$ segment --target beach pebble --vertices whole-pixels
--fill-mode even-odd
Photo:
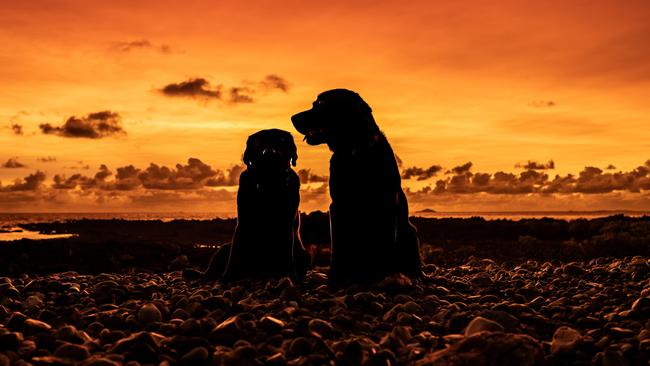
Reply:
[[[545,365],[542,346],[538,341],[528,335],[512,334],[497,332],[481,332],[465,338],[448,348],[426,356],[415,364],[421,366],[466,365],[490,365],[513,366],[540,366]]]
[[[473,318],[467,326],[464,331],[465,336],[469,336],[483,331],[489,331],[493,332],[498,331],[504,331],[503,327],[497,322],[478,316]]]
[[[328,337],[333,331],[333,327],[332,324],[327,321],[320,319],[313,319],[309,321],[308,326],[309,330],[318,334],[324,337]]]
[[[34,319],[25,319],[23,326],[25,335],[34,335],[42,333],[49,333],[52,331],[52,327],[48,324],[42,321]]]
[[[162,313],[153,303],[149,303],[142,306],[138,311],[138,320],[143,324],[149,324],[155,322],[162,322]]]
[[[180,360],[181,364],[186,365],[202,365],[208,360],[209,356],[209,351],[204,347],[196,347],[182,356]]]
[[[551,353],[560,353],[564,352],[567,353],[575,350],[578,345],[582,339],[581,333],[571,327],[563,326],[557,329],[554,333],[552,338],[551,347]]]
[[[77,361],[82,361],[86,359],[90,356],[89,352],[86,347],[76,344],[69,343],[65,343],[56,349],[54,356],[67,359],[71,359]]]

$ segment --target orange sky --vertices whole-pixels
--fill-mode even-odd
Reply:
[[[158,191],[141,187],[128,191],[51,188],[54,176],[94,175],[104,163],[114,174],[119,167],[131,165],[144,170],[151,163],[172,167],[193,157],[221,171],[239,163],[246,136],[260,129],[276,127],[292,131],[289,116],[308,107],[318,92],[338,86],[358,91],[374,109],[375,117],[406,167],[440,165],[444,168],[432,179],[403,181],[414,192],[451,177],[443,172],[471,160],[473,172],[522,172],[514,165],[530,160],[555,163],[555,169],[546,171],[551,181],[555,175],[579,174],[586,165],[629,173],[650,158],[650,4],[646,1],[318,1],[41,1],[17,2],[0,8],[0,163],[15,167],[0,168],[0,211],[198,210],[233,211],[232,187],[206,187],[200,184],[192,189]],[[650,198],[642,180],[639,189],[616,189],[595,193],[503,193],[450,191],[441,195],[422,193],[410,195],[413,208],[431,207],[440,210],[603,209],[650,209]],[[124,132],[93,139],[41,133],[41,123],[57,127],[73,116],[80,118],[101,111],[116,112]],[[203,77],[213,88],[222,84],[223,98],[170,97],[160,91],[164,86]],[[329,156],[326,146],[310,147],[300,141],[298,167],[327,176]],[[304,209],[326,208],[329,199],[319,181],[303,193]],[[246,87],[255,91],[252,103],[233,103],[226,98],[230,87]],[[14,182],[39,170],[45,173],[45,181],[34,189],[17,189]],[[277,75],[289,83],[288,91],[260,86],[266,75]],[[57,161],[39,161],[48,156]],[[10,159],[21,164],[4,164]]]

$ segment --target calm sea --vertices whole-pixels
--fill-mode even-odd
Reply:
[[[153,212],[149,213],[0,213],[0,241],[14,240],[24,238],[40,239],[55,237],[51,235],[45,235],[25,230],[19,227],[19,224],[87,219],[97,219],[152,220],[171,221],[176,219],[197,220],[211,220],[217,218],[225,218],[234,217],[233,213],[205,212]],[[542,218],[546,217],[567,220],[571,220],[583,218],[589,219],[619,214],[636,217],[646,215],[650,215],[650,211],[548,211],[526,212],[441,212],[421,211],[419,212],[411,212],[412,216],[417,216],[435,218],[459,218],[482,217],[488,220],[506,219],[517,220],[532,218]]]

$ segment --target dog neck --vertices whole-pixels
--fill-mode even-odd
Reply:
[[[365,137],[365,138],[354,141],[350,141],[350,143],[332,143],[328,142],[328,146],[330,150],[334,154],[350,154],[354,156],[363,151],[375,145],[381,141],[385,140],[384,134],[380,131],[376,131]]]

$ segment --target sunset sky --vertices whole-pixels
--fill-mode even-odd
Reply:
[[[401,160],[412,211],[428,207],[441,211],[583,210],[619,209],[650,210],[650,1],[610,1],[278,1],[29,1],[0,4],[0,211],[201,211],[234,212],[237,175],[246,137],[259,129],[281,128],[292,132],[299,146],[298,169],[311,169],[303,175],[302,210],[326,209],[329,202],[326,182],[330,154],[325,146],[307,146],[291,125],[290,115],[309,107],[319,92],[339,87],[355,90],[372,106],[375,118]]]

